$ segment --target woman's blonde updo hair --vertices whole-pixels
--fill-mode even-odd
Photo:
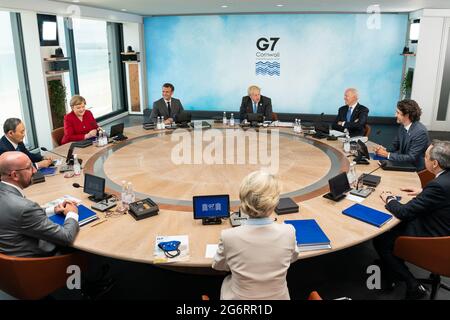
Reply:
[[[281,190],[280,184],[277,178],[273,175],[269,173],[261,171],[255,171],[246,176],[241,183],[239,195],[241,203],[241,211],[253,218],[261,218],[269,216],[272,213],[279,201],[279,197]]]
[[[73,108],[75,106],[79,105],[83,103],[86,104],[86,102],[85,98],[79,95],[75,95],[71,98],[70,103],[70,107]]]

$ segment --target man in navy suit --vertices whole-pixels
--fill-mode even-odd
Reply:
[[[378,145],[374,150],[377,155],[388,158],[389,160],[403,162],[408,162],[412,164],[420,171],[425,168],[424,157],[425,152],[430,143],[430,139],[426,128],[423,124],[419,122],[422,111],[416,101],[412,100],[403,100],[398,102],[396,114],[397,121],[400,125],[396,137],[395,137],[391,146],[387,148]]]
[[[32,162],[37,169],[47,167],[52,163],[52,159],[44,157],[39,153],[38,154],[30,153],[26,148],[23,142],[25,135],[26,130],[24,124],[20,119],[16,118],[10,118],[5,121],[3,126],[4,132],[4,136],[0,140],[0,155],[8,151],[19,151],[25,153]]]
[[[387,278],[392,282],[396,280],[406,281],[407,290],[406,299],[417,299],[426,295],[426,290],[414,277],[402,260],[393,255],[395,240],[400,236],[425,237],[435,237],[450,236],[450,141],[442,141],[434,140],[425,152],[425,165],[427,170],[435,174],[435,178],[426,185],[423,190],[419,188],[404,188],[400,190],[417,197],[402,205],[390,191],[382,191],[381,198],[386,204],[386,209],[402,221],[396,227],[374,239],[374,246],[381,259],[381,266],[385,268]]]
[[[265,96],[262,96],[260,92],[260,88],[254,85],[253,85],[248,88],[248,95],[243,97],[240,108],[240,118],[242,122],[246,117],[247,113],[257,113],[261,114],[265,117],[265,121],[272,121],[272,108],[271,99]]]
[[[364,136],[369,110],[368,108],[358,103],[359,98],[359,94],[357,90],[353,88],[350,88],[345,91],[344,98],[346,105],[339,108],[338,114],[335,121],[332,126],[334,130],[342,131],[342,132],[348,129],[350,137],[359,136]]]

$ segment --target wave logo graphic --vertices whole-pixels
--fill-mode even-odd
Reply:
[[[280,63],[276,61],[260,61],[256,62],[256,75],[281,76],[280,75]]]

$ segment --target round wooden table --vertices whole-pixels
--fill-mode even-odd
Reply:
[[[128,140],[103,147],[92,146],[74,151],[83,159],[84,171],[106,178],[107,192],[119,195],[122,180],[131,181],[138,199],[149,197],[159,204],[159,215],[137,221],[129,214],[105,218],[104,213],[97,213],[100,218],[108,221],[95,226],[93,222],[82,227],[72,247],[88,252],[118,259],[146,263],[154,263],[155,236],[189,235],[190,261],[171,263],[175,267],[209,267],[213,260],[205,257],[206,244],[218,244],[221,230],[232,227],[227,220],[220,225],[202,225],[202,220],[193,220],[192,205],[192,195],[229,194],[232,208],[237,209],[239,204],[238,191],[242,178],[251,172],[263,167],[276,173],[282,183],[282,197],[290,197],[301,206],[299,213],[278,216],[274,213],[272,218],[277,218],[276,223],[294,219],[315,219],[331,241],[332,249],[299,253],[299,259],[307,258],[343,249],[371,239],[396,225],[398,221],[395,217],[380,229],[342,214],[342,210],[355,203],[345,199],[339,202],[324,199],[322,195],[328,192],[328,179],[349,168],[349,158],[342,152],[342,141],[317,140],[294,133],[292,128],[266,128],[244,130],[214,124],[213,129],[146,131],[139,126],[124,129]],[[43,204],[67,194],[83,200],[88,207],[92,204],[82,190],[73,188],[72,184],[76,182],[83,186],[84,179],[83,175],[72,178],[64,178],[63,173],[45,178],[47,182],[31,186],[24,191],[28,198]],[[420,186],[420,181],[416,173],[378,170],[375,174],[382,176],[380,185],[362,204],[387,212],[379,196],[382,190],[390,190],[402,196],[404,202],[411,198],[398,189],[405,186]],[[357,174],[366,173],[378,166],[375,160],[368,165],[357,165]],[[67,154],[68,144],[54,149],[56,153]],[[239,137],[245,137],[246,143],[238,145]],[[254,158],[255,146],[258,157]],[[231,136],[236,144],[231,145]],[[191,152],[188,158],[184,151]]]

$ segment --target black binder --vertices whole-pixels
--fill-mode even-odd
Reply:
[[[275,212],[280,215],[283,214],[294,213],[299,212],[299,206],[290,198],[280,198],[279,202],[276,208],[275,207]]]
[[[383,170],[392,171],[400,171],[413,172],[417,171],[417,168],[412,164],[408,162],[403,162],[387,160],[384,160],[379,162],[384,162],[387,164],[383,167],[382,168]]]
[[[72,146],[79,148],[83,148],[91,146],[93,143],[93,141],[89,139],[84,140],[75,142],[72,143]]]

